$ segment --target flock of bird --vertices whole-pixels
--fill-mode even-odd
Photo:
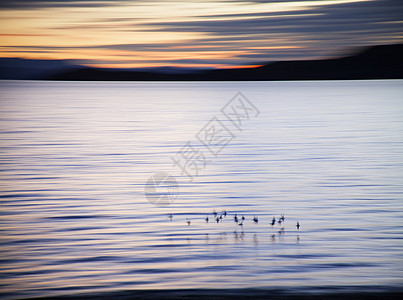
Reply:
[[[224,218],[226,218],[228,214],[225,210],[220,213],[221,214],[218,213],[214,210],[212,214],[213,218],[213,220],[217,223],[218,223],[222,222]],[[240,218],[236,213],[233,217],[234,222],[238,225],[242,227],[243,227],[244,222],[246,219],[244,215],[243,214]],[[280,225],[281,225],[285,222],[285,218],[283,214],[277,219],[273,217],[270,224],[273,227],[276,223]],[[254,214],[253,219],[252,218],[253,223],[257,224],[259,223],[259,219]],[[192,221],[188,218],[186,218],[186,222],[188,226],[190,226]],[[207,223],[211,222],[208,214],[204,220]],[[300,226],[299,220],[296,224],[297,231],[298,230],[299,232]],[[172,222],[173,216],[174,215],[170,214],[169,213],[168,217]]]

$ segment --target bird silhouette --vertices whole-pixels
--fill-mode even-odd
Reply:
[[[209,221],[209,219],[207,215],[205,219],[206,223],[210,222]]]
[[[276,222],[276,220],[274,216],[271,223],[271,226],[274,226]]]
[[[300,229],[300,225],[299,220],[296,225],[297,230],[299,230]]]
[[[188,221],[186,221],[188,226],[190,226],[191,222],[188,218],[186,220]]]
[[[253,222],[257,224],[259,221],[257,217],[255,216],[254,215]]]

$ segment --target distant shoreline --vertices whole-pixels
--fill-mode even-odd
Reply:
[[[103,69],[72,65],[68,67],[62,62],[53,61],[56,69],[39,74],[33,75],[32,70],[30,74],[17,76],[23,69],[24,61],[8,61],[8,64],[15,64],[19,66],[15,69],[0,63],[0,79],[44,80],[65,81],[286,81],[329,80],[365,80],[388,79],[403,79],[403,44],[369,47],[354,55],[340,58],[316,60],[284,61],[275,62],[252,68],[196,70],[176,69],[164,70],[160,69],[150,70]],[[45,61],[31,61],[36,67],[50,63]]]
[[[46,78],[50,80],[123,81],[273,81],[296,80],[348,80],[381,79],[403,79],[403,44],[398,45],[378,46],[369,48],[355,55],[341,58],[321,60],[291,61],[274,62],[260,67],[250,68],[228,69],[219,69],[190,73],[172,74],[152,72],[128,71],[87,68],[83,68],[67,72]]]

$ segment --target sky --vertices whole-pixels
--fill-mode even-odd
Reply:
[[[54,0],[40,1],[13,0],[0,2],[0,57],[16,57],[30,59],[68,59],[83,65],[98,67],[123,68],[174,66],[179,67],[199,67],[216,68],[249,67],[280,60],[313,59],[339,56],[362,46],[403,43],[403,0],[321,0],[297,1],[279,0],[275,1],[213,0],[190,0],[184,1],[162,0],[153,1],[141,0],[97,0],[93,1],[69,0],[62,1]]]

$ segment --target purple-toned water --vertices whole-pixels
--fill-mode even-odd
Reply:
[[[403,80],[377,81],[238,82],[69,82],[1,81],[0,123],[1,163],[1,290],[5,298],[11,298],[146,289],[221,288],[260,288],[311,289],[336,286],[346,288],[379,286],[394,287],[403,284],[402,250],[403,242]],[[189,142],[197,141],[196,135],[215,116],[222,116],[220,110],[238,91],[242,92],[261,113],[243,123],[242,132],[228,124],[235,137],[216,157],[210,155],[208,162],[191,183],[171,159]],[[144,184],[155,172],[168,172],[179,182],[178,198],[170,207],[158,207],[149,203],[144,194]],[[211,212],[225,210],[230,214],[219,223],[214,222]],[[269,226],[274,215],[276,219],[285,213],[285,224]],[[246,218],[243,226],[237,225],[233,219],[235,213]],[[251,222],[254,214],[260,219],[258,225]],[[294,226],[300,221],[300,232]],[[209,215],[210,223],[203,221]]]

